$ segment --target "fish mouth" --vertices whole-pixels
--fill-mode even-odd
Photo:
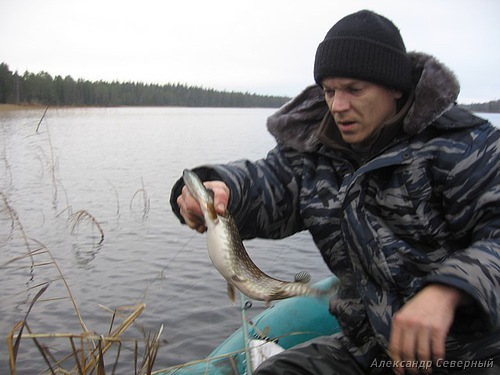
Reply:
[[[206,219],[210,219],[212,222],[217,223],[218,219],[215,208],[214,203],[214,193],[211,189],[207,189],[204,185],[200,178],[193,172],[187,169],[183,170],[183,178],[184,182],[190,193],[193,197],[198,203]]]

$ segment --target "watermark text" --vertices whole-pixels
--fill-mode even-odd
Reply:
[[[451,360],[439,359],[435,362],[431,361],[427,361],[415,360],[411,361],[399,360],[382,360],[374,359],[369,367],[373,368],[411,368],[427,370],[433,368],[444,368],[458,370],[463,370],[471,368],[492,368],[494,365],[494,360],[491,358],[486,360]]]

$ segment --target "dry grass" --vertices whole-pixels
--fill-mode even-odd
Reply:
[[[68,283],[56,260],[49,249],[38,241],[28,237],[16,211],[12,206],[4,193],[0,191],[0,212],[11,222],[10,229],[11,233],[5,241],[9,241],[16,237],[20,238],[25,251],[0,265],[0,269],[29,268],[31,274],[34,269],[44,269],[45,273],[50,274],[46,281],[29,287],[29,290],[36,294],[30,300],[25,316],[13,326],[7,337],[10,371],[11,375],[17,374],[17,361],[22,352],[22,348],[29,348],[28,342],[34,344],[40,355],[39,362],[44,362],[49,374],[77,374],[82,375],[95,374],[102,375],[106,373],[106,364],[113,363],[111,371],[114,374],[120,359],[120,354],[124,345],[133,346],[134,356],[133,374],[151,374],[159,346],[162,327],[157,334],[149,334],[140,339],[127,339],[122,336],[145,309],[145,305],[125,306],[111,311],[111,319],[108,331],[104,334],[97,334],[89,329],[81,315],[79,308]],[[29,323],[33,307],[44,302],[60,302],[69,301],[80,330],[73,332],[37,332]],[[89,220],[100,228],[97,221],[85,211],[75,213],[77,221]],[[50,295],[51,287],[62,283],[64,295]],[[61,349],[54,350],[54,345]]]
[[[11,374],[16,374],[16,361],[21,340],[32,340],[38,349],[41,356],[51,374],[59,373],[84,375],[91,374],[105,374],[105,358],[106,354],[112,346],[116,347],[112,373],[114,373],[119,361],[121,350],[124,340],[122,336],[125,332],[136,320],[145,308],[144,304],[133,306],[125,306],[118,309],[122,315],[124,311],[131,311],[115,329],[112,325],[118,320],[117,310],[113,313],[110,331],[107,335],[98,335],[87,330],[77,333],[35,333],[29,327],[27,320],[31,308],[45,291],[48,285],[41,289],[33,301],[25,318],[14,326],[7,337],[7,341]],[[144,355],[139,355],[138,340],[134,340],[134,374],[151,374],[156,357],[160,341],[161,329],[157,334],[145,339]],[[49,349],[49,346],[44,344],[45,339],[57,340],[70,349],[70,355],[65,355],[61,358],[56,358],[54,351]],[[28,333],[22,333],[25,328]],[[140,364],[137,358],[141,357]]]
[[[133,205],[134,201],[136,197],[141,196],[142,196],[142,200],[141,209],[143,215],[143,219],[147,219],[150,209],[150,200],[142,178],[141,179],[141,183],[142,187],[135,192],[132,197],[130,203],[130,210],[134,212]]]
[[[0,240],[0,248],[3,252],[0,261],[0,272],[27,280],[17,286],[7,288],[2,295],[2,302],[23,309],[20,320],[11,326],[7,337],[0,338],[8,346],[10,374],[14,375],[23,368],[20,362],[39,364],[50,374],[76,374],[80,375],[114,373],[120,368],[129,367],[127,374],[151,374],[159,347],[162,328],[156,333],[142,329],[140,337],[125,337],[126,331],[133,325],[138,326],[137,320],[145,308],[145,304],[120,307],[114,310],[106,308],[110,315],[109,327],[106,332],[98,333],[88,328],[64,274],[49,248],[36,239],[30,238],[6,192],[0,191],[0,221],[3,225]],[[37,125],[35,133],[39,132],[43,121],[51,154],[47,157],[40,146],[51,176],[53,208],[57,211],[58,185],[62,187],[56,176],[57,168],[57,159],[49,128],[44,119],[48,109],[43,106],[29,105],[0,105],[0,115],[9,111],[46,109]],[[72,223],[72,233],[84,224],[89,224],[93,228],[97,228],[99,236],[99,245],[104,241],[104,232],[98,220],[86,210],[80,210],[74,213],[64,189],[67,207],[56,216],[66,212]],[[51,304],[65,316],[64,332],[44,332],[43,305]],[[132,198],[131,204],[136,196],[142,196],[142,213],[146,217],[149,210],[149,199],[143,183],[141,187]],[[8,159],[7,148],[4,139],[3,152],[0,156],[4,161],[5,171],[10,174],[10,165]],[[133,363],[123,363],[123,348],[133,352]],[[11,187],[12,179],[10,175],[9,182],[3,187]],[[40,157],[43,172],[44,162]],[[116,213],[119,214],[119,202]],[[130,362],[130,354],[126,358]]]
[[[100,234],[100,241],[97,243],[101,245],[104,240],[104,232],[100,224],[95,217],[85,210],[80,210],[70,215],[70,218],[73,223],[72,230],[72,232],[75,232],[75,229],[84,221],[88,221],[92,224],[90,225],[97,227],[98,230]]]

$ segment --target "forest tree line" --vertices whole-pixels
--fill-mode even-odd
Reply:
[[[249,93],[221,91],[182,84],[148,84],[133,82],[120,82],[92,81],[81,79],[76,80],[69,76],[63,77],[59,75],[53,77],[45,72],[34,73],[26,72],[22,75],[11,71],[6,63],[0,63],[0,104],[27,104],[65,106],[175,106],[198,107],[261,107],[278,108],[290,99],[288,97],[259,95]]]

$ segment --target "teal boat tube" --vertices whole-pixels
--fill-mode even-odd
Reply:
[[[307,296],[299,296],[280,301],[262,312],[250,320],[246,318],[245,310],[242,312],[243,322],[242,326],[218,346],[207,358],[162,370],[153,374],[160,375],[196,375],[207,374],[211,375],[246,374],[251,375],[253,366],[248,364],[250,356],[248,350],[252,354],[259,349],[268,346],[273,348],[287,349],[298,344],[319,336],[330,335],[340,331],[339,323],[329,312],[328,306],[329,296],[322,298]],[[334,277],[330,277],[315,284],[318,288],[325,290],[330,289],[338,280]],[[257,349],[249,349],[251,343]],[[242,310],[246,307],[242,306]]]

